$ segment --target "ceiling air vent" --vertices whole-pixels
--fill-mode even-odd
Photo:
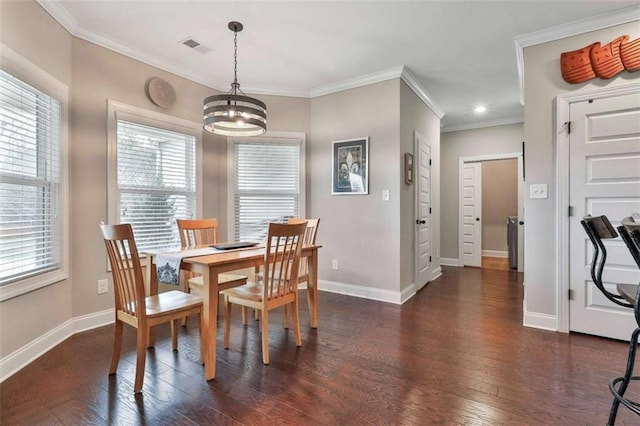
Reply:
[[[181,42],[183,44],[191,48],[195,48],[198,46],[200,46],[200,43],[196,41],[191,38],[188,38]]]
[[[200,53],[206,53],[211,51],[211,49],[201,44],[195,40],[190,36],[185,39],[178,42]]]

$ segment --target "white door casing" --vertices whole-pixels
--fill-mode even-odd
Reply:
[[[627,340],[637,325],[630,309],[622,308],[608,301],[593,284],[590,275],[592,247],[580,223],[581,218],[588,214],[596,216],[605,214],[616,228],[622,218],[640,210],[640,94],[629,94],[606,98],[579,101],[570,104],[569,169],[569,202],[573,209],[573,216],[569,218],[569,263],[570,273],[569,283],[573,296],[569,303],[569,316],[570,330],[606,337]],[[619,283],[639,284],[640,274],[623,241],[618,239],[604,241],[608,254],[603,280],[609,291],[616,293],[615,285]]]
[[[462,250],[459,254],[461,260],[462,266],[470,266],[481,267],[482,259],[482,221],[481,217],[482,211],[482,162],[466,162],[462,164],[460,180],[460,196],[461,216],[460,221],[461,225],[462,245]]]
[[[519,155],[517,160],[518,162],[518,220],[518,243],[517,248],[518,252],[517,261],[517,272],[524,272],[524,201],[524,197],[523,160],[523,156]]]
[[[415,169],[417,172],[415,177],[416,187],[416,277],[415,281],[418,290],[431,280],[432,269],[431,252],[431,234],[432,230],[431,213],[431,148],[426,139],[420,133],[415,132],[414,136],[415,162]]]
[[[520,221],[524,221],[523,193],[524,183],[522,170],[523,164],[523,152],[516,152],[511,153],[489,154],[476,156],[462,157],[459,158],[459,204],[458,237],[458,266],[465,266],[465,258],[463,254],[465,250],[465,233],[464,229],[465,221],[464,181],[465,177],[464,169],[469,165],[474,164],[480,164],[485,161],[489,161],[509,159],[518,159],[518,216]],[[518,272],[522,268],[524,263],[523,226],[518,226]],[[478,254],[480,257],[478,266],[481,266],[481,250],[482,244],[481,240],[482,220],[482,216],[477,216],[480,220],[478,230],[480,237]],[[481,171],[476,193],[482,201]],[[480,204],[478,213],[481,213],[482,206]]]

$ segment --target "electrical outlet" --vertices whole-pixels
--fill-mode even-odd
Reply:
[[[338,260],[337,259],[333,259],[332,262],[332,269],[334,270],[338,270],[339,268],[338,264]]]
[[[108,281],[107,279],[97,280],[98,287],[97,292],[99,294],[104,294],[108,292]]]

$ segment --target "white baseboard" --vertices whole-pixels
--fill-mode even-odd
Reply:
[[[0,360],[0,383],[11,376],[24,367],[49,350],[69,337],[73,334],[73,320],[68,320],[60,325],[41,336],[19,349]]]
[[[440,264],[443,266],[453,266],[457,267],[460,266],[459,263],[459,259],[457,258],[440,258]]]
[[[432,275],[431,281],[432,281],[442,276],[442,268],[439,266],[433,270]]]
[[[491,257],[504,258],[508,258],[508,251],[485,250],[484,250],[482,250],[482,256]]]
[[[71,319],[65,322],[0,360],[0,384],[8,378],[60,343],[76,333],[107,325],[114,322],[114,309],[99,312]]]
[[[401,296],[400,300],[400,304],[404,303],[416,294],[417,291],[416,286],[414,283],[412,283],[400,292]]]
[[[73,329],[75,333],[86,331],[96,328],[111,324],[115,322],[115,309],[112,308],[98,312],[73,318],[74,325]]]
[[[532,312],[528,312],[526,308],[526,300],[523,300],[523,326],[528,327],[551,331],[558,331],[558,321],[556,315],[545,314]]]
[[[379,301],[397,304],[403,303],[403,298],[409,299],[415,292],[415,284],[412,284],[401,292],[389,290],[367,287],[356,285],[324,280],[319,280],[319,284],[318,289],[323,291]],[[412,288],[413,294],[410,294],[411,290]]]

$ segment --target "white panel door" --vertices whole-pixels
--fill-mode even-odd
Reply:
[[[482,208],[482,172],[482,162],[477,162],[473,163],[464,163],[461,176],[462,226],[463,244],[462,248],[463,266],[470,266],[481,267],[482,261],[482,222],[481,218]]]
[[[570,105],[571,128],[570,135],[570,204],[574,209],[574,215],[570,219],[570,285],[573,295],[570,305],[570,330],[628,341],[632,332],[637,326],[631,309],[620,307],[608,301],[591,281],[590,264],[593,251],[580,221],[584,215],[606,215],[615,227],[619,226],[622,218],[640,211],[640,95],[634,94],[574,103]],[[608,255],[603,277],[604,284],[610,291],[616,293],[616,283],[639,284],[640,273],[623,241],[619,238],[605,241]]]
[[[417,172],[417,218],[416,222],[417,226],[417,255],[416,262],[417,268],[416,275],[416,281],[417,289],[421,288],[432,279],[431,256],[432,256],[431,243],[431,148],[423,136],[416,132],[415,137],[415,143],[417,154],[416,168]]]

